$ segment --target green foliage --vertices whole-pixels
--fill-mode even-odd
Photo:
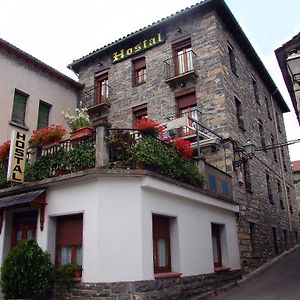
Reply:
[[[58,292],[61,294],[67,291],[69,291],[71,287],[72,287],[74,274],[76,270],[80,268],[80,266],[79,265],[70,263],[71,264],[67,264],[63,265],[57,267],[55,273],[55,279],[56,283],[58,286]]]
[[[52,286],[54,275],[54,267],[50,260],[49,254],[43,252],[34,239],[29,239],[20,242],[16,247],[12,249],[6,257],[1,268],[1,289],[5,296],[5,299],[31,298],[35,300],[40,299],[45,299]]]
[[[7,184],[7,169],[1,162],[0,165],[0,188],[2,188],[6,186]]]
[[[94,167],[95,165],[95,147],[87,143],[83,143],[75,146],[72,150],[68,151],[61,149],[54,153],[50,153],[45,156],[40,157],[35,163],[31,164],[27,164],[25,175],[26,181],[40,180],[56,176],[78,171]]]
[[[164,144],[160,141],[151,136],[147,136],[140,141],[131,149],[131,153],[133,161],[138,162],[144,162],[148,168],[153,168],[158,171],[162,174],[172,178],[180,180],[193,185],[199,186],[203,186],[204,181],[204,177],[199,171],[197,167],[191,162],[180,157],[174,148],[168,146]]]

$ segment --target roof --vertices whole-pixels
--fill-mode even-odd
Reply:
[[[293,173],[294,172],[300,172],[300,160],[296,161],[292,161],[291,163]]]
[[[289,55],[290,51],[296,48],[300,48],[300,33],[296,35],[290,40],[285,43],[280,47],[275,50],[275,54],[277,58],[278,63],[282,73],[284,81],[287,88],[292,101],[293,106],[299,123],[300,125],[300,115],[298,110],[297,103],[294,91],[293,83],[288,71],[286,63],[286,59]]]
[[[10,207],[20,206],[29,205],[36,201],[40,202],[38,198],[41,194],[45,192],[44,188],[43,190],[39,190],[12,195],[0,198],[0,209],[2,209]]]
[[[9,52],[14,54],[18,57],[22,58],[27,62],[34,65],[43,71],[47,72],[50,75],[69,84],[77,89],[82,89],[83,85],[67,76],[50,66],[39,60],[33,56],[15,46],[4,40],[0,38],[0,48],[4,49]]]
[[[78,73],[81,65],[96,58],[100,55],[108,51],[112,51],[121,44],[146,32],[155,28],[165,26],[171,22],[180,18],[185,18],[199,10],[204,11],[216,11],[217,13],[227,26],[230,31],[232,32],[240,46],[248,57],[257,71],[261,76],[266,85],[284,113],[290,111],[285,101],[267,70],[244,33],[233,15],[224,1],[225,0],[205,0],[196,4],[181,10],[167,17],[155,22],[150,25],[140,29],[125,36],[90,53],[83,57],[73,61],[73,62],[67,66],[73,71]]]

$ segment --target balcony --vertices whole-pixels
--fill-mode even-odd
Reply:
[[[43,180],[47,180],[47,182],[65,180],[99,172],[118,172],[117,170],[131,174],[148,174],[176,184],[188,184],[207,192],[212,196],[216,196],[232,201],[231,178],[230,176],[209,165],[202,160],[192,158],[188,159],[184,158],[171,144],[157,138],[143,135],[140,131],[132,129],[115,129],[108,128],[101,134],[93,135],[87,139],[75,144],[69,140],[65,140],[47,149],[42,149],[38,147],[29,148],[27,152],[27,162],[25,172],[25,183],[33,182]],[[11,187],[14,185],[6,181],[6,170],[1,163],[0,174],[0,189]],[[179,119],[179,123],[184,119]]]
[[[175,86],[179,84],[185,84],[189,81],[195,82],[198,76],[197,71],[196,73],[197,67],[197,61],[195,52],[191,50],[186,52],[170,58],[164,61],[165,71],[165,82],[170,86]]]
[[[102,84],[101,87],[95,87],[84,92],[84,94],[82,98],[83,102],[88,109],[88,111],[92,118],[93,120],[93,116],[104,116],[106,117],[111,106],[109,99],[111,95],[111,89],[109,85],[107,84]]]
[[[162,124],[164,127],[164,132],[165,136],[169,136],[173,137],[175,136],[179,137],[183,139],[188,139],[191,143],[192,149],[197,149],[199,154],[201,148],[218,145],[222,137],[217,134],[202,124],[200,122],[201,117],[200,113],[198,109],[195,110],[180,117],[174,117],[169,121]]]

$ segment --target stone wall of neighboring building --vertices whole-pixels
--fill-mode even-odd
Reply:
[[[297,205],[298,209],[298,214],[300,211],[300,162],[299,160],[297,161],[292,161],[293,180],[295,186],[296,200]],[[300,221],[300,213],[299,215],[299,223]]]
[[[218,146],[202,148],[202,156],[210,163],[233,176],[234,197],[240,206],[240,214],[238,224],[241,257],[244,270],[248,271],[260,265],[296,243],[298,233],[295,197],[287,147],[266,150],[262,149],[262,138],[266,146],[276,145],[286,141],[283,114],[288,108],[269,75],[249,42],[233,19],[222,10],[201,9],[201,3],[198,10],[196,6],[185,13],[190,15],[184,17],[176,16],[170,21],[160,22],[146,30],[140,31],[128,38],[104,48],[92,57],[83,58],[81,62],[72,64],[79,73],[79,81],[85,84],[83,99],[88,107],[93,101],[92,93],[88,98],[86,92],[94,88],[96,76],[102,72],[108,72],[108,80],[110,88],[109,100],[111,104],[107,118],[113,127],[130,127],[133,120],[133,107],[147,103],[147,116],[161,122],[165,122],[176,114],[176,95],[184,93],[189,89],[195,90],[201,123],[224,138]],[[166,41],[138,55],[146,58],[147,82],[138,86],[132,86],[133,61],[137,56],[112,64],[111,56],[113,52],[148,37],[158,32],[165,32]],[[166,84],[165,62],[173,56],[172,46],[175,42],[190,36],[191,46],[196,56],[193,62],[197,75],[192,79],[170,85]],[[257,146],[255,154],[250,160],[242,150],[248,139]],[[237,114],[237,103],[240,103],[240,118],[244,123],[239,125]],[[235,62],[235,71],[232,70],[229,55],[230,50]],[[221,0],[216,7],[223,4]],[[254,94],[254,84],[257,90]]]

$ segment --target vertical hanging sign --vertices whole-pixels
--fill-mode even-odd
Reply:
[[[7,179],[8,181],[17,182],[21,183],[24,182],[24,177],[26,157],[27,147],[28,142],[27,139],[26,134],[13,129],[11,137],[11,141],[8,166]]]

